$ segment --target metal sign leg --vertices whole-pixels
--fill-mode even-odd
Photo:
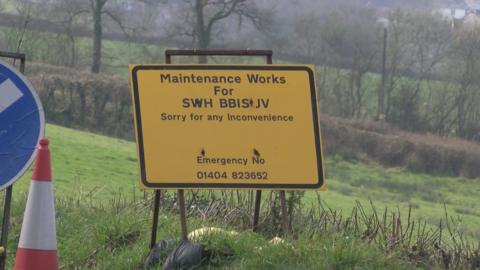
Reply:
[[[1,238],[0,240],[1,248],[3,249],[0,255],[0,269],[3,270],[5,269],[6,260],[7,252],[8,232],[9,228],[10,213],[12,196],[13,184],[6,189],[5,196],[4,208],[2,226]]]
[[[156,190],[155,193],[154,201],[153,222],[152,226],[151,237],[150,248],[153,248],[156,244],[156,240],[158,224],[159,209],[161,196],[161,192],[160,190]]]
[[[254,210],[253,223],[252,228],[254,232],[256,232],[258,228],[259,217],[261,202],[261,198],[262,192],[261,190],[257,190],[256,193]]]

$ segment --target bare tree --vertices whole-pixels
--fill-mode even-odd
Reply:
[[[103,13],[105,5],[108,0],[89,0],[93,22],[93,47],[92,58],[91,73],[99,73],[101,64],[102,46],[103,33],[102,20]]]
[[[334,65],[338,67],[345,67],[349,69],[332,73],[337,82],[333,95],[336,99],[336,101],[340,115],[346,117],[351,117],[362,118],[366,116],[366,107],[365,109],[367,87],[365,85],[366,76],[374,67],[376,57],[378,53],[376,42],[376,18],[373,10],[359,5],[353,5],[350,3],[341,3],[341,9],[335,10],[324,16],[322,25],[319,29],[323,41],[336,56],[336,60],[330,56],[330,59],[335,61]],[[343,83],[338,81],[339,77],[343,78]]]
[[[480,79],[478,77],[480,70],[480,61],[478,61],[480,54],[479,48],[480,46],[480,28],[477,23],[470,25],[465,25],[461,30],[456,33],[452,54],[452,67],[455,67],[451,72],[456,78],[459,84],[458,90],[455,96],[455,114],[454,121],[456,128],[456,133],[460,136],[466,138],[478,138],[479,129],[478,118],[479,114],[478,104]]]
[[[18,25],[16,29],[12,31],[6,30],[4,34],[8,34],[4,38],[7,42],[7,46],[10,50],[18,52],[25,48],[24,42],[27,37],[28,33],[27,32],[32,16],[35,16],[35,9],[32,3],[28,1],[24,0],[20,0],[15,2],[13,6],[20,17],[22,18]],[[15,32],[14,34],[11,32]]]
[[[66,34],[69,42],[69,46],[70,56],[68,60],[65,64],[71,67],[75,66],[76,62],[76,34],[74,29],[82,15],[88,12],[88,6],[84,5],[84,0],[61,0],[56,2],[53,8],[53,11],[60,20],[61,24],[65,29]]]
[[[390,70],[396,72],[396,78],[390,77],[389,79],[392,84],[398,84],[398,91],[394,91],[395,88],[388,89],[388,120],[405,129],[419,131],[428,128],[425,122],[427,110],[424,109],[422,103],[422,94],[426,89],[426,84],[438,70],[438,68],[446,56],[451,47],[451,32],[447,21],[433,14],[422,12],[409,11],[401,14],[397,14],[393,23],[394,27],[391,32],[394,38],[390,40],[389,45],[391,49],[392,57],[400,56],[393,53],[400,50],[399,45],[392,42],[402,42],[403,53],[402,58],[392,59],[391,63]],[[409,78],[403,80],[401,76]]]
[[[386,56],[386,67],[385,98],[385,112],[386,120],[390,119],[394,93],[399,87],[399,81],[406,75],[404,72],[406,68],[413,64],[411,58],[407,56],[410,46],[411,41],[408,36],[408,21],[406,12],[399,9],[397,9],[389,14],[388,36]]]
[[[114,10],[118,12],[124,11],[123,7],[119,9],[114,9],[113,6],[109,8],[107,6],[107,2],[113,2],[109,0],[89,0],[89,4],[92,17],[93,25],[93,47],[92,58],[91,73],[99,73],[101,64],[102,52],[103,28],[104,27],[103,22],[104,16],[105,16],[114,21],[126,35],[127,28],[123,23],[121,14],[115,13]]]
[[[226,33],[226,29],[233,30],[232,25],[242,26],[246,20],[256,29],[264,31],[267,27],[269,18],[266,11],[262,10],[251,0],[186,0],[182,2],[169,2],[169,7],[175,14],[175,20],[170,27],[170,37],[177,37],[186,38],[191,41],[194,48],[204,50],[211,48],[212,41],[222,33]],[[206,57],[199,57],[199,63],[206,63]]]
[[[322,21],[320,15],[312,11],[308,11],[301,14],[295,18],[294,27],[294,32],[293,34],[296,45],[295,50],[301,53],[310,58],[318,58],[324,56],[323,50],[322,33],[321,29],[322,25]],[[291,43],[289,47],[293,47]]]

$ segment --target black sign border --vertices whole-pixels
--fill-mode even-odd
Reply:
[[[135,119],[138,153],[140,166],[141,180],[145,187],[157,189],[194,189],[198,188],[205,189],[211,188],[216,189],[259,189],[278,190],[301,189],[309,190],[312,189],[318,189],[324,185],[324,174],[322,158],[322,152],[319,119],[319,112],[317,106],[315,79],[312,69],[306,66],[288,66],[270,65],[262,66],[240,65],[236,66],[228,65],[173,65],[139,65],[134,67],[131,73],[133,94]],[[280,70],[295,71],[306,71],[309,77],[310,85],[312,110],[317,161],[317,165],[318,183],[312,184],[268,184],[234,183],[230,184],[226,183],[152,183],[147,181],[146,176],[146,169],[144,153],[143,137],[142,122],[139,97],[137,73],[143,70],[269,70],[276,71]]]

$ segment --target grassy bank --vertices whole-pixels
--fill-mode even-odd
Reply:
[[[328,192],[318,193],[325,204],[331,208],[347,213],[351,211],[355,201],[359,201],[368,206],[370,200],[380,209],[385,207],[394,208],[399,207],[404,212],[411,206],[415,214],[424,218],[432,225],[437,225],[439,220],[445,216],[444,205],[449,214],[462,220],[462,228],[475,234],[475,238],[480,239],[479,231],[480,225],[480,203],[477,197],[480,192],[480,184],[479,179],[470,179],[457,177],[442,177],[423,174],[417,174],[401,168],[392,168],[388,169],[380,166],[348,162],[334,156],[326,159],[327,184]],[[52,125],[48,125],[47,134],[51,142],[51,146],[56,193],[63,194],[79,193],[94,201],[105,201],[111,199],[113,195],[118,193],[133,194],[137,197],[145,196],[138,187],[136,152],[134,143],[64,128]],[[15,185],[15,192],[25,192],[30,184],[28,174]],[[305,207],[317,201],[317,192],[306,192],[303,201]]]
[[[148,252],[149,232],[151,224],[151,194],[145,194],[138,189],[136,156],[134,143],[91,134],[52,125],[47,125],[47,135],[51,143],[56,201],[60,265],[65,269],[141,269],[143,261]],[[305,192],[301,204],[303,210],[318,208],[318,198],[328,211],[339,211],[347,217],[358,202],[369,206],[370,200],[381,215],[384,208],[393,209],[405,219],[408,214],[408,208],[412,208],[412,220],[422,219],[427,222],[427,231],[445,217],[444,207],[456,221],[454,229],[465,233],[472,242],[479,238],[480,219],[476,197],[480,190],[478,179],[470,179],[416,174],[400,168],[387,169],[373,164],[354,163],[335,157],[329,157],[326,162],[328,191],[323,193]],[[288,245],[269,245],[270,234],[255,234],[248,231],[248,218],[242,222],[237,221],[244,217],[227,220],[223,212],[210,218],[203,218],[196,212],[190,209],[189,230],[207,226],[214,226],[243,231],[238,237],[226,239],[222,236],[210,236],[202,241],[215,250],[231,250],[232,257],[214,257],[207,269],[410,269],[416,267],[432,269],[440,266],[423,259],[414,265],[404,251],[385,247],[375,238],[366,238],[353,230],[337,229],[335,221],[322,233],[302,227],[309,222],[292,224],[296,235],[286,238]],[[9,251],[15,250],[18,240],[30,172],[15,184],[11,232],[9,239]],[[160,216],[159,239],[179,238],[180,232],[178,215],[174,207],[166,210]],[[265,226],[273,214],[265,209],[261,219]],[[373,212],[372,207],[365,207],[365,212]],[[14,257],[13,253],[9,258],[11,264]],[[269,196],[265,195],[265,206]]]
[[[444,204],[451,216],[457,216],[463,220],[463,227],[477,233],[476,237],[480,238],[478,230],[480,226],[480,203],[476,197],[480,192],[480,184],[479,179],[470,179],[457,177],[442,177],[423,174],[417,174],[401,168],[385,168],[378,165],[348,162],[336,157],[328,157],[326,161],[327,181],[328,192],[319,193],[324,203],[333,209],[349,212],[357,200],[367,205],[371,199],[377,207],[382,208],[386,206],[393,208],[399,207],[406,210],[411,205],[417,215],[424,217],[432,224],[438,224],[440,218],[444,217]],[[50,139],[56,192],[60,194],[69,194],[73,192],[84,194],[86,198],[97,201],[109,200],[116,193],[133,194],[138,197],[145,196],[138,187],[136,152],[134,143],[64,128],[48,124],[47,135]],[[15,193],[27,192],[31,173],[27,173],[15,186]],[[303,201],[306,207],[317,200],[317,192],[306,192]]]
[[[80,194],[58,195],[57,191],[56,207],[57,217],[57,231],[59,262],[61,269],[142,269],[144,260],[148,253],[150,220],[151,216],[149,209],[142,201],[134,201],[133,197],[115,196],[110,201],[103,203],[93,203]],[[300,235],[297,239],[287,238],[284,244],[272,245],[266,237],[247,231],[234,237],[220,234],[204,236],[200,242],[206,245],[213,255],[202,269],[401,269],[411,269],[413,266],[401,260],[395,256],[385,257],[379,248],[360,239],[337,234],[333,235],[306,234]],[[9,245],[11,251],[8,268],[12,265],[14,256],[13,252],[18,241],[21,218],[25,197],[17,195],[14,205]],[[170,213],[161,213],[159,223],[159,239],[177,239],[180,233],[177,216]],[[199,228],[206,225],[223,226],[218,222],[201,220],[192,218],[188,221],[191,229]],[[229,256],[219,255],[227,251]],[[154,269],[163,269],[161,264]]]

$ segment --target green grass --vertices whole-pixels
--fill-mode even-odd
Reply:
[[[134,143],[64,128],[52,125],[47,125],[46,134],[50,141],[50,147],[55,187],[55,191],[60,194],[68,194],[73,192],[91,195],[94,200],[106,200],[110,199],[112,195],[119,192],[132,194],[132,190],[137,190],[140,195],[137,179],[137,165],[136,152]],[[31,175],[31,171],[15,184],[15,191],[26,191],[28,187]]]
[[[140,269],[148,252],[149,232],[151,225],[150,203],[146,202],[138,184],[136,152],[134,143],[78,131],[48,124],[47,129],[53,163],[53,170],[56,199],[58,245],[60,264],[66,269]],[[480,185],[477,179],[468,179],[415,174],[399,168],[387,169],[379,166],[347,162],[333,156],[327,159],[328,191],[319,193],[322,200],[330,207],[348,213],[357,201],[367,205],[371,199],[378,209],[398,207],[405,214],[409,204],[413,206],[414,216],[422,218],[433,224],[438,224],[438,220],[444,216],[443,201],[450,215],[457,216],[463,220],[461,229],[478,234],[480,226],[479,205],[475,195],[479,193]],[[323,235],[310,235],[302,234],[296,239],[287,239],[288,245],[273,246],[261,235],[243,231],[238,237],[226,240],[219,236],[212,236],[203,241],[211,248],[232,250],[234,257],[216,257],[206,269],[410,269],[414,268],[394,254],[387,256],[375,244],[341,234]],[[9,244],[10,253],[14,251],[18,242],[22,215],[31,172],[15,184]],[[178,238],[180,234],[178,215],[162,213],[160,217],[158,239]],[[191,218],[188,225],[190,230],[206,226],[226,227],[222,223]],[[311,207],[317,198],[315,192],[306,192],[303,199],[304,207]],[[10,266],[15,255],[11,253],[8,259]],[[428,265],[429,269],[436,266]]]
[[[330,207],[348,213],[354,205],[355,201],[360,201],[363,205],[368,205],[370,200],[381,210],[385,207],[394,208],[398,207],[405,213],[409,206],[412,206],[415,215],[424,218],[432,224],[438,224],[440,218],[445,218],[444,203],[450,216],[459,216],[462,220],[462,227],[476,233],[475,238],[480,239],[479,231],[480,225],[480,203],[478,199],[480,192],[480,184],[479,179],[470,179],[455,177],[443,177],[413,173],[401,168],[386,168],[379,166],[348,162],[336,157],[326,157],[327,185],[328,191],[320,193],[321,199]],[[47,125],[47,136],[50,140],[53,163],[53,170],[56,192],[60,194],[68,194],[72,192],[81,193],[95,200],[105,201],[111,199],[114,194],[122,193],[144,196],[139,187],[136,153],[136,148],[134,143],[64,128],[52,125]],[[29,173],[15,185],[15,191],[26,191],[29,183]],[[308,205],[317,201],[315,192],[306,192],[303,202]]]
[[[287,239],[284,244],[273,245],[269,243],[264,239],[253,233],[245,233],[236,238],[219,235],[213,235],[206,237],[203,242],[209,245],[222,250],[233,250],[234,258],[221,258],[220,262],[229,268],[236,269],[410,269],[413,267],[403,264],[398,260],[386,259],[380,250],[376,249],[362,241],[354,238],[316,235],[310,236],[302,235],[296,240]]]
[[[59,262],[61,269],[142,269],[143,262],[148,253],[148,248],[150,221],[150,213],[139,200],[134,203],[98,204],[93,205],[85,202],[81,196],[73,196],[57,195],[56,205],[57,219],[57,235]],[[209,235],[199,240],[216,254],[227,251],[234,256],[213,255],[210,264],[203,269],[412,269],[412,266],[396,258],[388,258],[376,247],[358,239],[339,236],[302,235],[296,240],[286,238],[286,244],[273,245],[268,243],[268,240],[257,234],[249,232],[244,232],[234,237],[217,234]],[[159,239],[178,239],[179,232],[177,216],[166,216],[162,214],[159,221]],[[11,250],[8,267],[10,270],[14,256],[13,251],[18,240],[20,224],[17,218],[23,208],[24,197],[20,196],[16,198],[9,246]],[[211,224],[191,219],[189,225],[192,229]],[[157,269],[163,269],[160,263]]]
[[[386,168],[379,166],[348,162],[336,157],[327,157],[325,165],[327,174],[327,192],[320,193],[321,198],[328,207],[348,213],[357,201],[368,206],[370,199],[380,210],[386,207],[391,209],[399,207],[405,215],[410,205],[415,215],[423,218],[433,225],[438,225],[440,219],[445,217],[444,204],[450,216],[461,218],[463,228],[471,232],[476,239],[480,239],[480,202],[477,197],[480,192],[480,180],[455,177],[444,177],[413,173],[401,168]],[[56,193],[61,194],[80,193],[93,200],[108,201],[117,193],[132,194],[139,197],[144,196],[139,187],[136,151],[135,143],[51,125],[47,125],[47,136],[50,140]],[[15,184],[15,192],[26,192],[31,174],[30,172]],[[317,201],[316,192],[306,192],[303,201],[306,206]]]
[[[415,216],[427,221],[430,225],[438,225],[441,218],[445,218],[445,207],[448,215],[461,223],[460,230],[467,230],[467,235],[475,239],[480,240],[480,202],[477,197],[480,192],[480,184],[479,179],[471,179],[456,177],[444,177],[413,173],[403,168],[386,168],[375,165],[367,165],[360,163],[351,163],[335,157],[327,159],[326,166],[328,177],[327,185],[328,191],[320,194],[322,200],[331,208],[341,210],[348,213],[357,200],[364,205],[369,205],[371,200],[380,212],[386,207],[390,209],[399,209],[405,218],[410,206]],[[317,200],[313,193],[307,192],[304,200],[307,204]]]

